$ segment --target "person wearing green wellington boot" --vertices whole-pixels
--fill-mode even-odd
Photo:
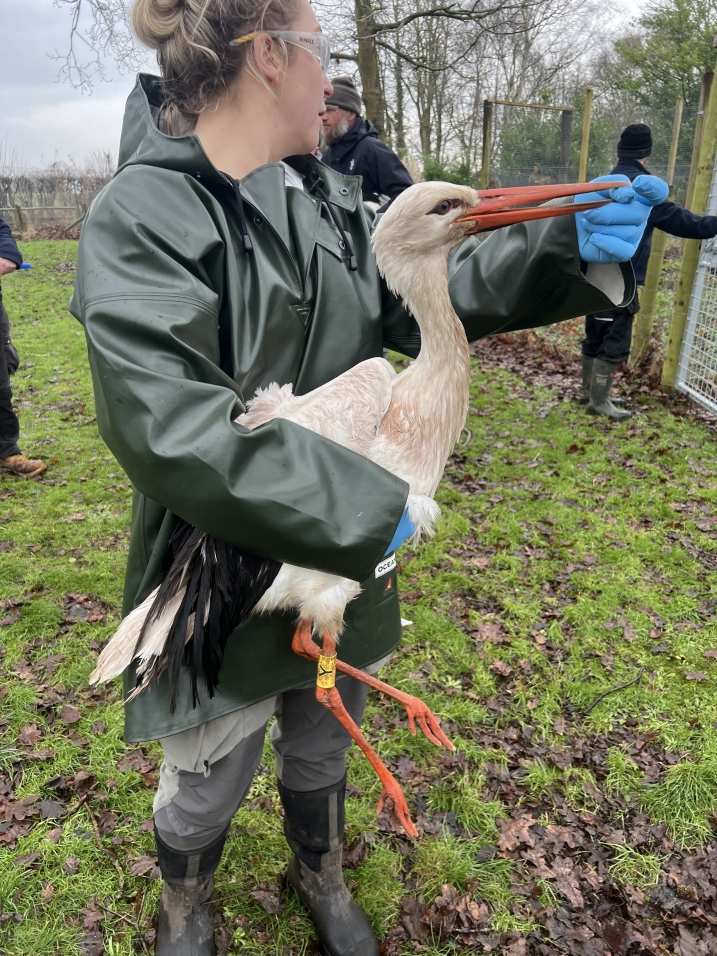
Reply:
[[[162,77],[140,74],[126,107],[116,175],[92,205],[83,228],[71,311],[85,327],[100,433],[135,487],[123,613],[128,615],[166,578],[178,516],[209,535],[251,554],[360,581],[361,592],[346,610],[341,659],[375,675],[402,638],[395,564],[385,560],[411,533],[403,519],[409,484],[363,457],[281,417],[250,432],[233,421],[259,388],[274,382],[305,395],[389,347],[415,359],[422,347],[418,325],[379,277],[359,178],[331,170],[313,155],[330,86],[330,47],[307,0],[135,0],[132,16],[135,34],[157,53]],[[252,616],[229,636],[212,697],[201,680],[197,699],[184,667],[174,701],[166,673],[148,688],[138,688],[136,661],[124,669],[125,741],[159,740],[164,753],[152,815],[162,884],[156,956],[213,956],[213,882],[232,823],[260,763],[268,723],[287,843],[286,889],[307,907],[323,956],[377,956],[379,943],[369,917],[351,896],[341,876],[348,732],[316,698],[316,666],[292,651],[293,612]],[[469,341],[621,306],[634,297],[634,273],[622,252],[600,259],[612,228],[607,222],[579,246],[575,215],[509,226],[482,242],[468,238],[451,260],[449,294]],[[368,685],[344,676],[335,685],[351,718],[361,724]],[[609,191],[625,216],[643,215],[630,186]],[[231,861],[251,881],[251,860]]]
[[[592,380],[594,360],[592,356],[582,355],[582,384],[580,400],[580,404],[587,405],[590,401],[590,392]],[[611,394],[610,399],[615,406],[620,406],[625,404],[625,399]]]
[[[638,122],[625,128],[617,145],[618,161],[607,178],[624,177],[636,185],[648,178],[654,183],[649,197],[643,197],[651,206],[646,227],[640,237],[625,235],[624,239],[633,245],[632,262],[638,289],[644,285],[653,232],[655,228],[677,237],[696,239],[708,239],[717,235],[717,217],[696,215],[668,199],[668,186],[649,174],[645,164],[653,146],[650,126]],[[618,421],[630,418],[632,413],[618,406],[625,403],[610,393],[618,365],[629,358],[634,315],[640,310],[638,293],[626,306],[586,315],[584,340],[582,345],[583,361],[583,380],[582,401],[590,414],[607,416]]]

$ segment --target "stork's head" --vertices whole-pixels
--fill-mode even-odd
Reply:
[[[471,187],[435,181],[415,184],[396,198],[381,218],[374,233],[373,244],[381,271],[388,260],[398,257],[422,258],[448,255],[457,246],[473,231],[474,223],[460,220],[479,205],[479,193]]]
[[[476,191],[470,187],[435,181],[414,184],[394,200],[375,228],[373,244],[381,274],[394,275],[410,266],[415,270],[421,262],[447,260],[450,252],[471,234],[525,221],[554,217],[606,205],[607,199],[576,205],[572,203],[556,205],[531,206],[525,205],[595,191],[595,184],[535,186]],[[600,183],[601,189],[624,186],[624,183]]]

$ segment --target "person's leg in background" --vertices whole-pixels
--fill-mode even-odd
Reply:
[[[351,737],[333,715],[316,700],[316,687],[283,693],[277,712],[277,721],[271,729],[271,738],[275,753],[279,792],[284,810],[285,835],[293,854],[287,872],[287,878],[310,913],[316,927],[321,953],[327,956],[378,956],[378,943],[369,919],[350,894],[343,880],[342,857],[346,779],[346,754],[352,743]],[[335,682],[344,704],[356,723],[360,725],[367,698],[368,686],[347,676]]]
[[[45,471],[46,465],[40,460],[28,460],[21,452],[18,444],[19,438],[19,422],[12,403],[12,393],[10,381],[10,375],[14,373],[18,366],[17,352],[13,348],[10,338],[10,328],[9,319],[1,297],[0,300],[0,467],[7,471],[28,478],[35,477]]]
[[[586,334],[583,344],[583,388],[582,401],[587,404],[586,412],[595,415],[605,415],[618,421],[631,417],[631,413],[616,406],[616,402],[612,402],[610,395],[617,366],[629,357],[633,318],[636,309],[631,302],[629,307],[613,310],[607,313],[586,316]]]

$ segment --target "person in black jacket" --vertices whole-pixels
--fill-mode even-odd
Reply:
[[[371,122],[361,118],[361,100],[353,80],[348,75],[332,78],[333,92],[326,101],[326,111],[322,116],[324,149],[322,159],[324,163],[339,172],[349,175],[359,175],[363,177],[363,199],[377,208],[397,196],[413,183],[411,176],[396,154],[378,138],[378,132]]]
[[[12,404],[12,396],[10,377],[19,367],[19,357],[11,341],[9,319],[2,300],[2,289],[0,285],[0,468],[20,476],[30,478],[35,477],[45,471],[46,465],[40,460],[29,460],[21,452],[18,446],[19,434],[19,423]],[[23,262],[22,256],[6,222],[0,218],[0,277],[20,268]]]
[[[628,306],[607,312],[586,316],[585,337],[582,347],[583,367],[583,383],[582,402],[587,404],[587,412],[596,415],[605,415],[618,420],[629,419],[631,412],[618,408],[609,398],[616,367],[629,357],[634,315],[639,311],[638,293]],[[697,215],[668,200],[653,207],[642,239],[632,260],[638,287],[644,285],[653,232],[655,228],[677,237],[695,239],[708,239],[717,235],[717,217]],[[617,146],[618,161],[609,175],[623,174],[633,181],[637,176],[649,174],[643,162],[652,152],[651,128],[644,124],[631,124],[623,132]]]

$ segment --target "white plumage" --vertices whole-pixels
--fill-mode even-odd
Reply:
[[[258,392],[235,422],[251,430],[276,418],[285,418],[363,455],[408,482],[411,489],[407,505],[418,537],[432,534],[440,510],[432,499],[448,458],[463,427],[468,410],[469,350],[465,332],[451,304],[448,289],[448,262],[451,251],[464,240],[472,224],[455,222],[478,204],[478,195],[469,187],[433,182],[414,185],[395,200],[378,224],[373,239],[378,266],[389,287],[402,298],[420,326],[422,341],[420,356],[400,375],[382,358],[371,358],[304,396],[294,396],[291,385],[272,384]],[[346,605],[361,591],[358,582],[319,571],[283,564],[273,583],[255,606],[255,613],[295,609],[299,617],[312,619],[315,633],[339,639]],[[101,654],[89,681],[104,682],[120,674],[133,659],[138,659],[138,673],[147,677],[134,693],[147,687],[159,673],[152,665],[163,647],[175,609],[168,604],[145,632],[140,648],[135,646],[157,591],[126,617]]]

